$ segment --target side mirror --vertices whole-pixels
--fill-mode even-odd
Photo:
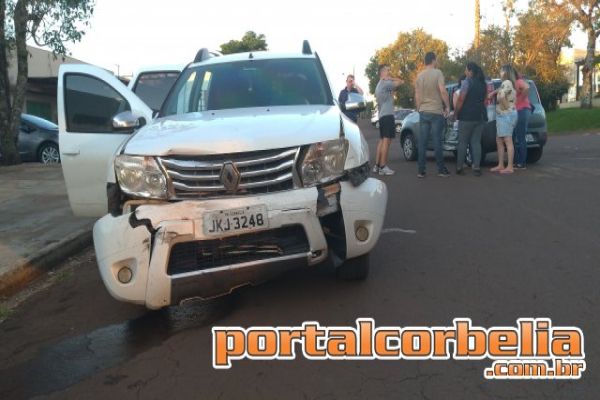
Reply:
[[[348,111],[362,111],[366,110],[366,102],[363,96],[357,93],[349,93],[348,95],[348,99],[345,104],[345,109]]]
[[[141,126],[140,122],[140,118],[136,116],[130,111],[124,111],[119,113],[113,117],[112,122],[113,131],[118,132],[132,132]]]

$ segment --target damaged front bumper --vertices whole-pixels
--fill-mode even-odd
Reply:
[[[387,203],[387,190],[384,183],[375,179],[368,179],[357,188],[347,182],[340,182],[323,189],[309,188],[263,195],[203,200],[190,200],[172,203],[138,205],[133,212],[126,212],[120,216],[106,215],[94,225],[94,243],[101,276],[110,294],[118,300],[140,304],[152,309],[158,309],[191,298],[210,298],[226,294],[241,286],[260,283],[293,268],[315,265],[323,261],[331,250],[340,259],[350,259],[370,252],[377,242],[381,231]],[[255,206],[266,206],[269,230],[238,234],[223,234],[217,237],[204,235],[203,213],[219,210],[228,210]],[[369,234],[367,240],[358,240],[356,232],[359,226],[367,228]]]

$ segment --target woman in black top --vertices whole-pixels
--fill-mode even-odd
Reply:
[[[467,78],[461,85],[460,92],[455,109],[455,114],[458,121],[459,141],[457,155],[457,174],[460,175],[464,173],[463,168],[468,144],[470,143],[474,175],[481,176],[480,164],[481,158],[481,141],[482,135],[485,125],[485,117],[486,113],[485,100],[487,93],[487,86],[483,70],[475,62],[469,62],[466,67],[465,72]]]

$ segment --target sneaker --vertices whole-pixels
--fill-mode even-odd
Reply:
[[[464,171],[463,168],[458,169],[456,171],[456,175],[464,175]]]
[[[417,177],[420,179],[422,179],[426,177],[426,173],[424,171],[422,172],[418,172]]]
[[[385,175],[387,176],[396,174],[395,173],[395,171],[391,170],[388,166],[384,166],[380,168],[378,173],[380,174],[378,175]]]
[[[513,168],[517,170],[525,170],[528,168],[523,164],[515,164]]]
[[[372,173],[376,174],[379,173],[379,167],[378,165],[374,165],[372,169]]]
[[[479,177],[482,175],[481,169],[474,169],[473,174],[474,172],[474,176]]]
[[[450,174],[447,168],[445,166],[443,169],[438,172],[438,177],[447,178],[451,175]]]

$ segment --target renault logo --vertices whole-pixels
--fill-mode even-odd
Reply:
[[[228,162],[223,165],[220,175],[220,180],[223,185],[227,191],[233,192],[237,191],[241,176],[239,172],[235,166],[232,162]]]

